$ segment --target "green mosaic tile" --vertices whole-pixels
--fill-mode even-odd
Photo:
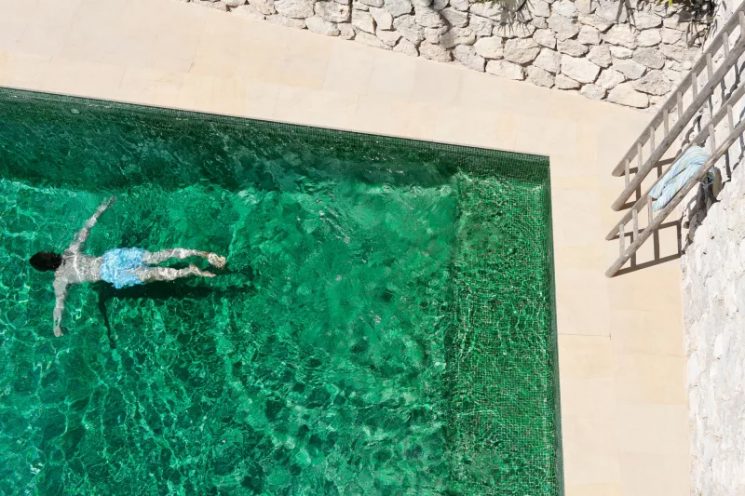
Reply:
[[[5,295],[0,304],[0,494],[145,495],[275,494],[280,495],[452,495],[551,496],[561,493],[548,163],[543,157],[0,89],[0,287]],[[178,246],[218,251],[228,256],[228,269],[216,279],[159,283],[116,291],[103,284],[74,287],[69,295],[62,338],[53,338],[51,274],[34,272],[25,260],[39,249],[62,250],[102,199],[113,193],[119,199],[93,230],[85,251],[96,254],[117,246],[137,246],[152,250]]]

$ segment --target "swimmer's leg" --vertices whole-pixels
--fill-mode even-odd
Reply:
[[[225,266],[226,261],[225,257],[209,252],[198,250],[179,248],[175,248],[153,252],[147,252],[143,258],[143,262],[150,265],[156,265],[172,258],[183,259],[193,256],[198,256],[207,259],[209,263],[217,268],[221,268]]]
[[[176,279],[193,276],[208,277],[215,277],[215,274],[200,269],[194,265],[190,265],[189,267],[181,269],[162,267],[143,268],[136,271],[137,276],[144,282],[167,281],[172,281]]]

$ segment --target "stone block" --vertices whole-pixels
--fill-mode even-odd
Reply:
[[[278,13],[290,19],[305,19],[314,15],[314,4],[313,0],[276,0],[274,5]]]
[[[647,69],[644,65],[640,64],[636,61],[627,59],[628,60],[617,60],[613,62],[612,68],[622,73],[625,77],[629,79],[634,80],[638,79],[643,76]]]
[[[639,46],[644,47],[648,47],[655,46],[660,44],[662,40],[660,32],[658,30],[650,29],[641,32],[637,37],[637,42]]]
[[[452,8],[446,8],[439,12],[443,18],[444,18],[448,25],[455,27],[465,27],[468,23],[468,18],[467,14],[456,9]]]
[[[580,88],[580,83],[575,80],[568,77],[562,74],[558,74],[555,78],[555,87],[559,89],[566,90],[574,90]]]
[[[476,41],[476,36],[470,28],[467,27],[463,28],[455,27],[443,33],[440,37],[440,42],[444,48],[452,48],[458,45],[473,45]]]
[[[553,31],[549,29],[539,29],[534,33],[533,38],[539,45],[552,49],[556,48],[557,41]]]
[[[551,12],[549,4],[544,0],[532,0],[528,2],[527,7],[532,15],[535,17],[545,18],[550,16]]]
[[[609,50],[611,54],[614,59],[628,59],[632,57],[634,52],[628,48],[616,46],[609,46]]]
[[[543,48],[533,63],[533,65],[554,74],[559,73],[561,62],[561,54],[553,50],[547,48]]]
[[[626,82],[627,83],[622,83],[609,91],[608,100],[611,102],[637,108],[646,108],[649,104],[649,98],[647,94],[639,92],[634,88],[632,83]]]
[[[564,40],[572,38],[579,33],[580,27],[576,21],[560,15],[551,13],[553,14],[548,19],[549,28],[554,31],[557,40]]]
[[[417,46],[405,38],[401,38],[393,49],[396,52],[403,53],[410,56],[418,56],[419,54]]]
[[[375,33],[375,22],[371,14],[368,12],[356,10],[352,10],[352,24],[358,31],[361,30],[361,31],[373,34]]]
[[[441,46],[427,42],[423,42],[419,47],[419,51],[420,55],[428,59],[436,61],[444,62],[448,62],[452,60],[452,56],[450,52]]]
[[[541,49],[541,47],[531,38],[526,39],[510,39],[505,42],[504,51],[504,58],[508,61],[523,65],[532,62],[538,55]]]
[[[317,2],[314,7],[315,14],[324,20],[337,23],[344,22],[348,22],[350,19],[350,10],[349,6],[330,1],[326,1],[322,2]]]
[[[489,37],[485,38],[480,38],[475,42],[474,47],[477,53],[483,57],[490,59],[498,59],[503,57],[504,55],[503,41],[501,37]]]
[[[393,23],[395,30],[402,34],[402,36],[414,44],[418,44],[424,40],[424,33],[422,27],[418,25],[413,15],[403,15],[394,19]]]
[[[612,63],[612,59],[611,55],[610,50],[607,45],[599,45],[591,48],[588,54],[587,58],[592,62],[601,67],[609,67]]]
[[[472,46],[459,45],[454,48],[452,52],[453,58],[465,66],[480,72],[484,72],[486,62],[484,58],[478,54],[476,52]]]
[[[492,60],[487,63],[485,68],[486,72],[510,79],[517,80],[525,80],[525,71],[522,66],[503,60]]]
[[[398,42],[401,38],[401,34],[396,31],[381,30],[377,30],[376,35],[380,41],[388,47],[392,47],[396,46]]]
[[[322,18],[318,16],[314,16],[306,19],[306,26],[308,30],[312,32],[329,36],[338,36],[340,33],[335,23],[327,21]]]
[[[615,25],[606,32],[604,36],[604,41],[610,44],[625,47],[631,49],[636,48],[637,44],[636,35],[635,31],[627,25]]]
[[[563,55],[561,61],[561,72],[572,79],[581,83],[591,83],[595,81],[600,71],[600,67],[583,58],[577,58],[566,55]]]
[[[602,71],[599,76],[595,83],[598,86],[608,91],[626,80],[625,76],[621,73],[611,68],[609,68]]]
[[[526,69],[527,76],[527,80],[535,85],[543,87],[550,88],[554,85],[554,77],[551,73],[535,66],[531,66]]]
[[[606,95],[606,90],[598,85],[592,84],[585,84],[580,90],[580,94],[590,99],[597,100],[602,100]]]
[[[445,21],[438,11],[425,7],[415,6],[414,11],[415,21],[421,26],[427,28],[436,28],[445,26]]]
[[[637,29],[642,30],[658,27],[662,25],[662,17],[653,12],[650,12],[641,10],[637,10],[634,14],[631,22]]]
[[[583,25],[580,29],[577,39],[581,43],[589,45],[599,45],[601,40],[600,34],[599,30],[591,26]]]
[[[665,58],[662,52],[654,48],[638,48],[633,55],[632,60],[652,69],[662,69],[665,64]]]
[[[578,13],[576,6],[574,1],[570,0],[559,0],[551,4],[551,12],[572,19],[577,17]]]
[[[377,29],[382,30],[391,30],[393,26],[393,17],[388,11],[383,8],[377,8],[371,7],[369,11],[375,22]]]
[[[583,44],[576,40],[571,39],[567,40],[559,41],[557,45],[557,50],[562,53],[570,55],[574,57],[580,57],[585,54],[589,52],[589,47]]]
[[[413,7],[412,3],[408,0],[385,0],[384,5],[385,9],[394,17],[398,17],[404,15],[409,14],[413,11]]]
[[[668,94],[672,87],[671,81],[659,70],[652,70],[639,79],[634,84],[634,88],[639,91],[647,94],[660,96]]]
[[[253,7],[260,13],[268,16],[277,12],[274,5],[274,0],[249,0],[249,4]]]
[[[494,24],[491,20],[481,17],[472,15],[470,17],[468,27],[470,27],[478,37],[484,37],[491,36],[493,31]]]

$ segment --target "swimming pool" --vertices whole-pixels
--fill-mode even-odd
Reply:
[[[0,89],[0,226],[3,232],[0,315],[0,494],[331,494],[555,495],[561,492],[548,161],[543,157]],[[33,271],[25,260],[42,249],[63,250],[103,198],[113,193],[118,200],[92,231],[86,251],[97,255],[114,246],[138,246],[151,250],[182,246],[227,254],[229,268],[216,279],[161,283],[115,291],[101,284],[73,288],[68,298],[63,338],[53,337],[51,275]]]

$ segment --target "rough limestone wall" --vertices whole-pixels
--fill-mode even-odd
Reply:
[[[504,0],[493,3],[475,3],[465,0],[185,0],[191,3],[205,5],[236,13],[242,13],[283,25],[358,41],[369,45],[443,62],[459,63],[474,70],[516,80],[526,80],[536,85],[579,93],[591,99],[603,100],[638,108],[646,108],[664,99],[701,53],[698,46],[689,47],[689,20],[668,2],[657,1],[636,5],[637,0],[624,0],[625,4],[633,8],[631,18],[627,8],[618,6],[621,0],[526,0],[525,7],[514,14],[504,11],[503,4],[519,4],[523,0]]]
[[[692,480],[693,494],[697,496],[727,496],[745,494],[745,165],[741,165],[732,173],[732,179],[721,192],[718,203],[711,207],[704,222],[696,230],[693,241],[682,260],[688,363],[688,378],[692,444]]]
[[[735,143],[717,165],[725,182],[724,188],[702,222],[693,233],[693,240],[682,259],[685,318],[687,342],[691,445],[691,467],[693,495],[719,496],[745,493],[745,166],[739,165],[728,175],[733,164],[742,164],[745,153],[745,141]],[[720,108],[723,95],[729,95],[740,83],[739,71],[731,70],[723,80],[723,93],[716,92],[713,97],[714,108]],[[713,32],[726,23],[736,5],[721,2],[714,18]],[[745,100],[734,104],[734,114],[738,119],[745,116]],[[744,55],[736,65],[741,68],[745,63]]]

